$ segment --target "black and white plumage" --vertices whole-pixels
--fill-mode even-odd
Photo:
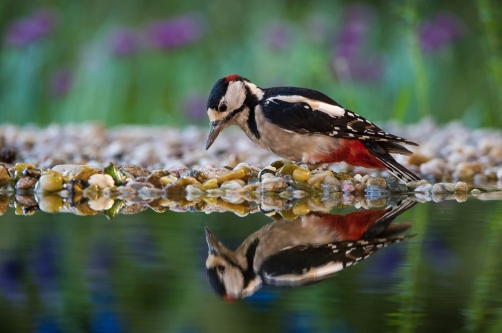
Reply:
[[[239,75],[230,75],[217,81],[210,94],[207,105],[211,127],[205,149],[210,147],[223,129],[233,124],[238,125],[254,143],[284,158],[312,165],[344,161],[353,165],[366,167],[387,169],[403,181],[416,181],[420,178],[395,161],[390,153],[412,155],[410,151],[401,144],[418,145],[413,142],[386,132],[368,120],[345,108],[329,97],[315,90],[292,87],[281,87],[262,89]]]
[[[397,205],[380,210],[360,211],[342,215],[315,213],[300,217],[293,221],[285,220],[274,221],[251,235],[234,251],[227,249],[206,227],[206,239],[209,249],[206,265],[208,279],[213,289],[223,297],[233,299],[250,296],[263,285],[284,286],[302,286],[326,279],[342,269],[356,264],[383,247],[406,239],[412,236],[395,236],[411,227],[411,223],[391,223],[397,216],[413,206],[415,202],[404,200]]]

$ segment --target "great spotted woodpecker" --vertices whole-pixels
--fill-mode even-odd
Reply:
[[[391,223],[397,216],[413,206],[416,202],[405,200],[396,205],[380,210],[371,210],[354,212],[346,215],[338,215],[323,213],[313,213],[300,217],[293,221],[283,219],[272,222],[249,236],[235,251],[229,250],[206,228],[206,239],[209,249],[206,264],[207,275],[212,289],[226,299],[244,298],[253,294],[263,285],[284,286],[300,286],[320,281],[366,258],[381,248],[408,238],[412,236],[395,236],[411,227],[411,223]]]
[[[283,158],[312,165],[324,164],[343,161],[355,166],[371,168],[386,169],[404,182],[421,180],[420,178],[397,162],[389,153],[411,155],[412,152],[400,145],[405,144],[417,146],[417,144],[400,137],[387,133],[366,119],[344,108],[334,100],[317,91],[303,88],[281,87],[262,89],[241,76],[234,74],[220,79],[214,84],[207,103],[207,110],[211,126],[206,145],[206,150],[211,146],[221,131],[230,125],[237,124],[253,142]]]

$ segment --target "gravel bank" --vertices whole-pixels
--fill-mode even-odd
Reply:
[[[184,129],[177,129],[165,127],[135,126],[122,126],[109,129],[96,124],[84,124],[80,125],[52,125],[47,127],[0,125],[0,146],[3,150],[0,157],[12,164],[17,162],[32,163],[41,168],[49,168],[62,164],[86,165],[101,168],[111,161],[116,165],[133,164],[149,170],[168,169],[179,167],[201,167],[210,166],[219,167],[228,166],[233,167],[242,162],[262,168],[279,158],[275,155],[256,146],[240,130],[232,128],[223,132],[208,152],[204,150],[208,128],[188,127]],[[452,123],[440,128],[428,119],[417,124],[406,126],[388,124],[385,129],[397,135],[403,136],[420,144],[420,147],[407,147],[416,153],[411,157],[395,156],[398,161],[423,177],[433,181],[456,181],[460,180],[478,183],[502,179],[502,131],[485,129],[470,130],[457,123]],[[389,176],[386,172],[357,168],[341,163],[328,166],[331,171],[376,176]]]

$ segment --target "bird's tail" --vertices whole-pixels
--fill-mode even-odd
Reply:
[[[376,158],[382,163],[383,163],[389,172],[399,179],[405,183],[411,181],[418,181],[422,179],[416,175],[412,172],[400,164],[390,155],[388,151],[377,142],[365,141],[363,143],[367,150]]]

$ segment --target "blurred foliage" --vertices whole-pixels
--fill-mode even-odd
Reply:
[[[373,120],[392,120],[414,122],[425,116],[432,116],[439,122],[461,119],[470,126],[501,126],[500,103],[502,94],[501,9],[495,0],[445,2],[409,0],[405,2],[390,0],[382,2],[316,1],[182,1],[99,0],[83,1],[25,1],[0,2],[0,27],[3,37],[0,53],[0,122],[34,123],[97,121],[110,125],[122,123],[171,124],[206,123],[205,100],[214,82],[225,74],[238,73],[263,87],[282,85],[302,86],[320,90],[333,97],[343,105]]]

